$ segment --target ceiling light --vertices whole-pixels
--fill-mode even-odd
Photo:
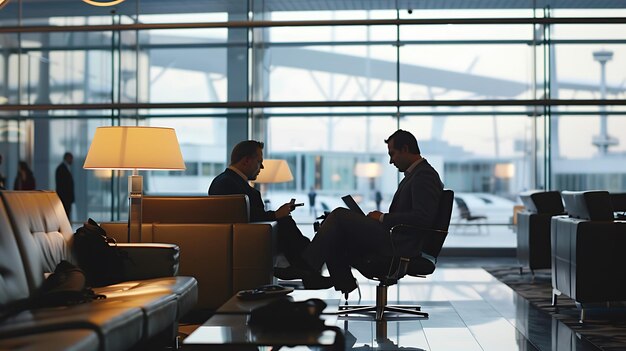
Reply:
[[[102,7],[109,6],[113,6],[123,2],[124,0],[101,1],[100,1],[94,0],[81,0],[89,5]],[[2,0],[0,0],[0,1],[4,1]]]

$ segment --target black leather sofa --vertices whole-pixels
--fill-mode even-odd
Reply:
[[[107,295],[106,299],[70,306],[40,308],[24,310],[0,321],[0,349],[41,350],[124,350],[149,344],[156,338],[173,341],[176,334],[178,319],[195,305],[197,298],[197,283],[194,277],[177,276],[179,255],[178,246],[170,244],[122,244],[122,248],[130,257],[124,271],[128,281],[95,289],[96,293]],[[5,312],[13,303],[31,297],[61,260],[77,263],[72,252],[73,232],[62,205],[55,192],[43,191],[1,191],[0,197],[0,306]]]
[[[521,275],[524,267],[528,267],[534,275],[534,269],[543,269],[551,267],[550,223],[552,216],[563,214],[564,210],[561,195],[559,191],[532,191],[519,194],[524,205],[525,209],[517,214],[517,257],[520,268]]]
[[[596,303],[609,304],[615,301],[626,301],[626,246],[626,221],[614,221],[614,213],[610,194],[604,191],[569,192],[563,191],[562,196],[569,216],[554,216],[551,223],[553,305],[557,307],[557,298],[562,293],[572,298],[580,308],[580,321],[583,322],[585,317],[585,307]]]

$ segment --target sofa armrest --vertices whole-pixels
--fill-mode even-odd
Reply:
[[[273,262],[276,251],[276,238],[277,222],[268,222],[240,223],[233,224],[233,247],[232,251],[233,269],[233,293],[241,290],[252,289],[262,285],[271,284],[273,281]]]
[[[162,277],[169,277],[178,275],[180,252],[179,247],[174,244],[146,243],[133,243],[131,244],[123,243],[117,245],[122,251],[126,253],[129,259],[125,261],[125,275],[127,280],[141,280]]]

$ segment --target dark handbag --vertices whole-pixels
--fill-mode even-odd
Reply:
[[[311,299],[299,302],[294,302],[287,299],[279,299],[255,309],[251,312],[248,324],[253,327],[257,327],[268,330],[286,331],[300,331],[323,330],[325,326],[323,321],[320,318],[321,313],[327,305],[325,302],[319,299]]]
[[[81,269],[66,261],[61,261],[55,268],[54,272],[48,276],[41,286],[31,297],[16,301],[6,306],[1,306],[0,317],[0,322],[23,311],[39,308],[65,306],[74,305],[89,302],[98,299],[103,299],[107,296],[95,294],[93,290],[87,287],[85,274]]]
[[[336,335],[333,350],[344,350],[345,346],[345,338],[341,329],[335,326],[326,326],[320,315],[327,305],[325,302],[319,299],[310,299],[298,302],[294,302],[289,299],[279,299],[263,306],[253,309],[248,320],[248,324],[252,329],[256,328],[263,331],[274,332],[321,332],[325,330],[333,331]]]
[[[54,272],[46,279],[34,297],[34,307],[49,307],[73,305],[92,301],[92,300],[105,298],[105,296],[95,294],[92,289],[87,287],[85,273],[79,268],[66,261],[61,261],[56,267]]]

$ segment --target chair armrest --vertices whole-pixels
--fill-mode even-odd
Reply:
[[[128,280],[141,280],[162,277],[169,277],[178,275],[180,252],[178,245],[172,244],[148,243],[122,243],[117,245],[128,258],[125,262],[125,278]]]

